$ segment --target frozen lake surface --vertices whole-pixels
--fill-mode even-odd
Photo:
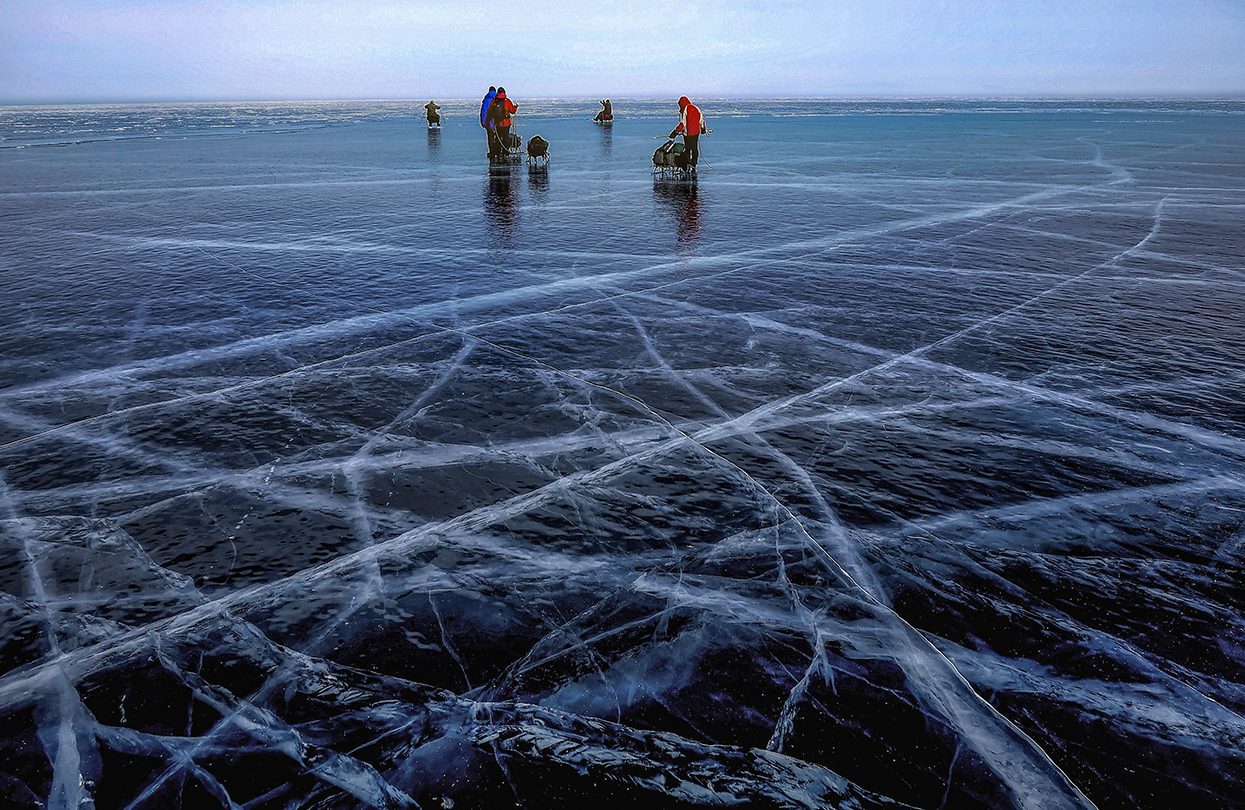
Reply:
[[[416,103],[0,108],[0,789],[19,807],[703,807],[1228,807],[1245,793],[1245,105],[702,102],[711,126],[699,184],[654,182],[648,156],[675,121],[675,105],[619,101],[611,130],[590,123],[595,104],[526,103],[518,128],[552,142],[549,171],[489,173],[471,105],[447,104],[445,129],[427,133]]]

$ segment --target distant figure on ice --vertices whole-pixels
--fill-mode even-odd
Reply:
[[[688,97],[684,96],[679,99],[678,103],[680,110],[680,122],[670,134],[669,138],[674,138],[681,133],[683,136],[688,169],[694,172],[698,163],[699,153],[698,142],[700,135],[708,131],[705,121],[698,107],[691,103]]]
[[[497,94],[497,88],[494,86],[490,86],[482,101],[480,113],[480,124],[486,130],[486,134],[488,147],[488,154],[490,158],[494,157],[497,152],[495,138],[494,125],[491,114],[491,108]]]
[[[507,97],[504,87],[498,87],[489,117],[494,125],[499,153],[499,157],[504,157],[507,150],[514,146],[511,141],[512,116],[517,112],[518,105]]]
[[[602,123],[611,122],[613,117],[612,112],[612,102],[608,98],[600,101],[602,108],[597,114],[594,119],[594,121]]]
[[[430,100],[424,107],[426,111],[426,115],[429,126],[440,126],[441,119],[439,111],[442,108],[433,101]]]

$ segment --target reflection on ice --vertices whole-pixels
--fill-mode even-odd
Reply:
[[[671,213],[677,225],[676,242],[680,249],[688,250],[696,243],[701,225],[701,205],[699,187],[695,181],[671,179],[654,179],[654,198]]]
[[[519,216],[514,187],[518,170],[509,166],[490,169],[486,189],[484,205],[488,221],[488,233],[499,245],[508,246],[514,241]]]

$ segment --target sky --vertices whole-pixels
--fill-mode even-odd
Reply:
[[[0,0],[0,103],[174,100],[472,98],[490,83],[504,83],[514,95],[532,97],[631,97],[681,94],[718,97],[1067,96],[1245,96],[1245,0],[680,0],[615,2],[507,0],[335,0]]]

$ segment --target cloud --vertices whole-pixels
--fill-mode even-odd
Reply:
[[[5,26],[0,31],[0,97],[30,100],[77,99],[469,96],[491,77],[510,75],[533,96],[663,91],[788,93],[794,95],[883,92],[917,94],[1104,92],[1245,92],[1245,4],[1199,0],[1178,4],[1147,0],[1101,0],[1092,4],[1045,0],[1022,5],[932,0],[808,0],[581,3],[555,0],[377,2],[142,0],[0,0]]]

